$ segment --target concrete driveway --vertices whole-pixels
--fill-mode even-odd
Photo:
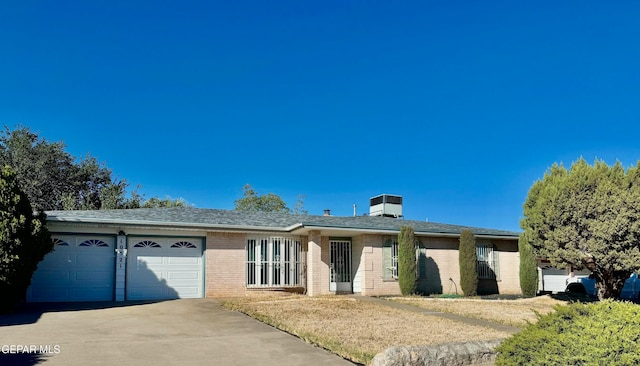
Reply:
[[[55,304],[33,307],[11,315],[0,315],[0,365],[34,365],[38,364],[55,365],[326,365],[354,365],[349,362],[322,349],[310,345],[297,338],[254,320],[242,314],[224,309],[214,299],[187,299],[150,303],[121,303]]]

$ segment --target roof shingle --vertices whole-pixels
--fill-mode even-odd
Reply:
[[[135,209],[72,211],[47,211],[48,221],[56,222],[110,223],[128,225],[159,225],[181,227],[221,228],[240,229],[265,229],[281,231],[288,231],[300,227],[314,227],[382,231],[400,231],[401,226],[410,225],[416,233],[445,234],[458,234],[465,229],[471,230],[475,235],[502,236],[508,238],[518,237],[519,233],[510,231],[438,223],[407,220],[384,217],[366,216],[322,216],[289,214],[272,212],[222,210],[218,209],[206,209],[190,207],[174,207],[172,208],[145,208]]]

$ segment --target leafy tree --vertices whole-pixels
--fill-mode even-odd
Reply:
[[[244,211],[252,211],[275,212],[290,213],[291,211],[281,197],[273,193],[269,193],[266,195],[258,195],[257,193],[250,184],[246,184],[243,188],[243,197],[235,201],[235,210]]]
[[[460,280],[460,286],[465,296],[473,296],[477,295],[478,280],[477,265],[477,255],[475,237],[473,233],[469,230],[463,230],[460,235],[459,242],[459,258]]]
[[[176,199],[172,199],[168,197],[164,199],[160,199],[156,197],[153,197],[143,203],[142,208],[150,208],[173,207],[187,207],[191,205],[184,200],[180,198]]]
[[[34,208],[46,210],[69,209],[97,209],[102,208],[102,201],[106,192],[115,191],[120,187],[120,195],[124,194],[127,185],[126,181],[116,181],[111,178],[111,171],[103,165],[99,164],[95,158],[88,156],[76,162],[75,158],[65,151],[65,145],[61,142],[50,142],[39,136],[25,127],[20,127],[12,131],[6,125],[4,132],[0,137],[0,163],[9,166],[14,170],[21,189],[26,193]],[[116,201],[124,201],[124,197],[119,197]],[[110,200],[108,205],[114,205],[114,200]]]
[[[531,247],[526,238],[524,233],[520,235],[518,244],[520,257],[519,277],[521,290],[524,296],[532,297],[536,295],[538,287],[538,273],[536,257]]]
[[[297,198],[297,200],[294,206],[293,211],[294,214],[298,214],[307,215],[308,211],[304,208],[304,203],[305,195],[299,194]]]
[[[7,165],[0,172],[0,311],[9,311],[23,298],[30,284],[32,275],[38,264],[49,251],[53,250],[53,242],[46,226],[46,215],[42,212],[34,215],[31,205],[26,194],[20,190],[15,175]]]
[[[417,289],[417,275],[416,252],[415,240],[413,228],[409,226],[402,226],[400,232],[398,239],[398,280],[401,292],[404,295],[414,294]]]
[[[0,135],[0,164],[11,166],[15,172],[20,187],[26,194],[34,208],[45,210],[83,210],[178,206],[187,204],[183,201],[153,197],[146,201],[135,189],[127,195],[128,184],[126,180],[120,180],[112,178],[112,171],[92,157],[88,155],[78,160],[65,151],[65,145],[61,142],[49,142],[26,127],[21,127],[11,130],[5,126],[4,133]]]
[[[0,164],[11,166],[17,177],[21,188],[27,195],[34,207],[42,209],[61,209],[62,197],[73,191],[72,178],[76,173],[74,162],[72,157],[64,151],[64,145],[60,142],[49,143],[47,140],[41,139],[27,128],[21,128],[11,131],[6,126],[4,133],[0,138]]]
[[[524,217],[520,222],[528,243],[536,254],[546,258],[555,266],[564,267],[586,268],[592,271],[600,299],[618,297],[627,278],[640,267],[640,162],[626,171],[619,162],[610,167],[602,161],[596,160],[592,167],[582,157],[567,170],[564,166],[555,164],[547,171],[542,179],[535,182],[531,188],[524,204]]]

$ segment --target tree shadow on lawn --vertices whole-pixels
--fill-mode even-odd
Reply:
[[[600,301],[597,297],[592,297],[585,294],[579,293],[570,293],[567,292],[563,293],[549,294],[550,297],[557,300],[568,302],[591,303]]]

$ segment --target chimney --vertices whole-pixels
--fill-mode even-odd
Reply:
[[[330,211],[330,209],[325,209],[324,212],[323,216],[331,216]]]

